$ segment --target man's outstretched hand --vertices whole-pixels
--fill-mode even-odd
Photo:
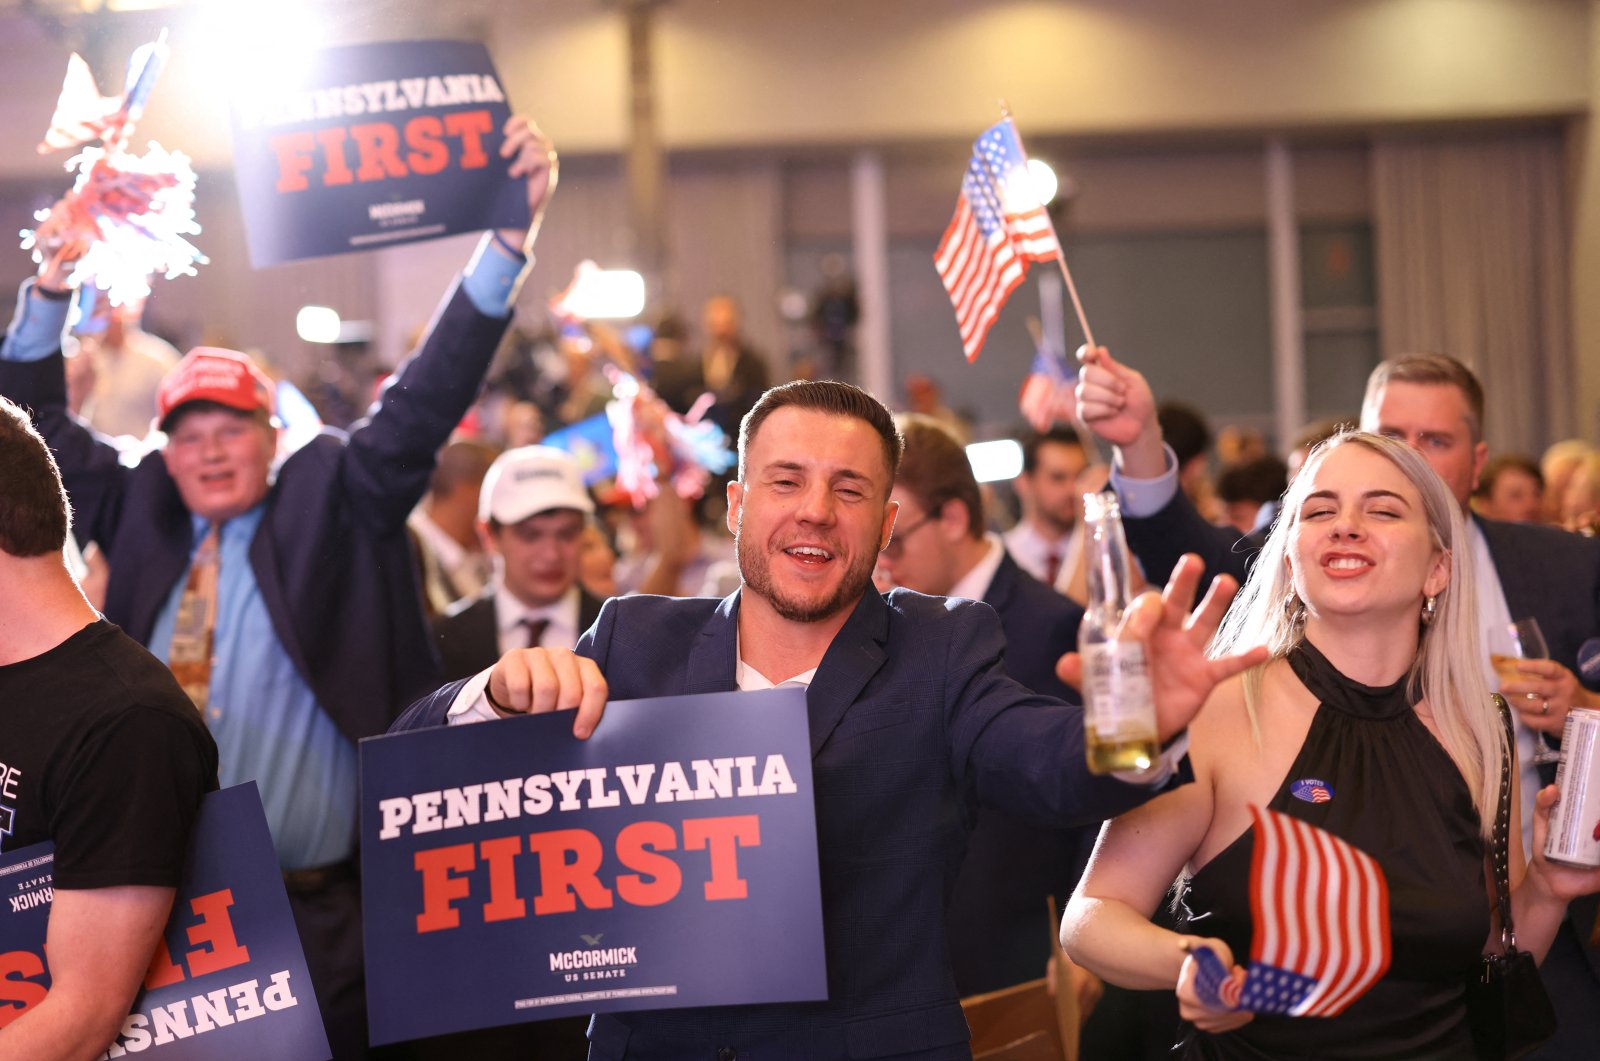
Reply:
[[[1193,604],[1203,564],[1198,557],[1187,553],[1174,569],[1166,588],[1159,596],[1152,591],[1140,595],[1127,610],[1115,636],[1118,641],[1136,640],[1144,643],[1160,738],[1163,744],[1187,728],[1217,684],[1267,659],[1267,649],[1260,646],[1239,654],[1212,659],[1206,655],[1206,647],[1219,626],[1238,584],[1226,574],[1215,579],[1198,607]],[[1082,660],[1075,651],[1060,658],[1056,674],[1067,684],[1081,688]]]

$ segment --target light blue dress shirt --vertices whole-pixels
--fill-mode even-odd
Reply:
[[[249,547],[264,515],[264,504],[224,523],[220,531],[217,611],[214,632],[214,659],[205,718],[219,749],[219,783],[225,787],[256,780],[281,866],[286,869],[298,869],[340,861],[353,855],[356,837],[358,764],[356,749],[320,705],[280,644],[249,561]],[[174,585],[153,627],[149,649],[165,663],[168,659],[179,602],[187,582],[187,572]],[[207,521],[194,516],[190,559],[210,527]]]

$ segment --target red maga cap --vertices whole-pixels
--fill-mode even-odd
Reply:
[[[246,354],[222,348],[198,347],[191,350],[162,380],[157,395],[157,416],[159,424],[165,429],[170,414],[180,406],[195,401],[209,401],[244,412],[265,411],[275,413],[274,386]]]

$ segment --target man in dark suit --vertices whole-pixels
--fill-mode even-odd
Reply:
[[[962,444],[935,419],[910,413],[897,419],[906,444],[891,497],[898,506],[900,531],[881,554],[878,567],[893,585],[922,593],[981,600],[998,613],[1005,639],[1003,658],[1008,673],[1032,690],[1078,704],[1079,698],[1055,673],[1056,660],[1074,648],[1083,609],[1020,569],[996,534],[986,533],[982,495]],[[995,990],[1042,976],[1053,948],[1044,915],[1048,895],[1063,901],[1074,887],[1095,837],[1095,828],[1052,829],[982,806],[968,840],[967,854],[952,891],[946,922],[957,989],[964,996]]]
[[[595,510],[574,457],[562,450],[544,446],[530,446],[507,451],[495,460],[484,477],[478,504],[478,532],[495,570],[490,586],[478,595],[462,601],[432,623],[447,681],[464,678],[491,667],[506,651],[540,645],[571,650],[598,615],[602,603],[583,590],[578,581],[582,536]]]
[[[1147,777],[1126,780],[1087,773],[1081,710],[1026,690],[1004,673],[1002,632],[991,608],[896,590],[884,597],[872,591],[871,572],[894,527],[897,509],[889,497],[902,445],[887,410],[869,395],[844,383],[791,383],[765,393],[742,425],[739,476],[727,489],[743,587],[725,599],[613,598],[572,656],[541,648],[510,653],[485,677],[445,688],[412,706],[395,730],[439,724],[455,706],[466,706],[451,722],[504,712],[577,707],[574,734],[586,738],[598,723],[605,699],[803,686],[807,688],[829,982],[827,1002],[597,1015],[590,1028],[591,1057],[966,1058],[968,1034],[949,967],[942,921],[947,891],[963,853],[965,823],[974,804],[987,804],[1061,826],[1098,820],[1149,799],[1174,777],[1176,746]],[[1212,592],[1191,620],[1183,613],[1195,587],[1193,564],[1183,566],[1165,601],[1148,594],[1134,607],[1124,633],[1147,641],[1162,739],[1176,739],[1215,683],[1262,656],[1208,661],[1201,650],[1230,598],[1226,585]]]
[[[485,233],[463,276],[451,287],[416,355],[402,365],[369,416],[346,433],[328,429],[280,460],[272,384],[242,352],[197,347],[164,380],[158,400],[161,449],[126,456],[68,414],[61,342],[78,244],[61,248],[26,287],[0,353],[0,393],[29,408],[55,454],[72,501],[76,538],[99,543],[111,563],[104,614],[165,662],[189,673],[183,680],[218,744],[222,785],[257,781],[330,1043],[339,1061],[368,1054],[356,859],[357,741],[383,732],[401,706],[440,680],[437,657],[431,648],[405,522],[426,487],[437,451],[473,401],[505,330],[555,176],[555,151],[525,118],[513,118],[501,146],[513,177],[527,179],[530,229]]]
[[[1408,442],[1427,460],[1461,506],[1474,559],[1480,627],[1486,635],[1504,630],[1514,619],[1536,618],[1547,642],[1549,659],[1522,660],[1523,677],[1504,683],[1483,660],[1490,687],[1500,689],[1517,712],[1524,853],[1530,855],[1534,795],[1553,778],[1533,761],[1546,739],[1558,738],[1570,709],[1600,707],[1600,695],[1584,687],[1576,675],[1579,647],[1600,633],[1600,542],[1550,527],[1480,519],[1467,504],[1489,454],[1483,435],[1484,396],[1480,383],[1464,364],[1442,355],[1418,355],[1381,363],[1369,377],[1359,427]],[[1198,552],[1211,572],[1224,571],[1242,578],[1262,539],[1206,524],[1177,489],[1170,458],[1154,420],[1152,391],[1143,376],[1099,348],[1084,352],[1079,385],[1079,418],[1117,448],[1112,482],[1125,504],[1124,519],[1128,542],[1152,579],[1184,552]],[[1541,969],[1560,1018],[1557,1037],[1536,1056],[1552,1058],[1584,1056],[1600,1038],[1600,950],[1588,944],[1597,918],[1595,897],[1576,900]]]

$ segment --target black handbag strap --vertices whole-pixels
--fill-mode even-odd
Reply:
[[[1494,693],[1493,698],[1505,729],[1507,742],[1501,758],[1501,780],[1498,803],[1492,838],[1492,863],[1495,880],[1497,902],[1502,927],[1501,940],[1504,954],[1508,956],[1516,952],[1516,941],[1511,909],[1508,865],[1509,859],[1509,845],[1508,841],[1510,812],[1512,751],[1515,747],[1515,733],[1509,706],[1502,694]]]

